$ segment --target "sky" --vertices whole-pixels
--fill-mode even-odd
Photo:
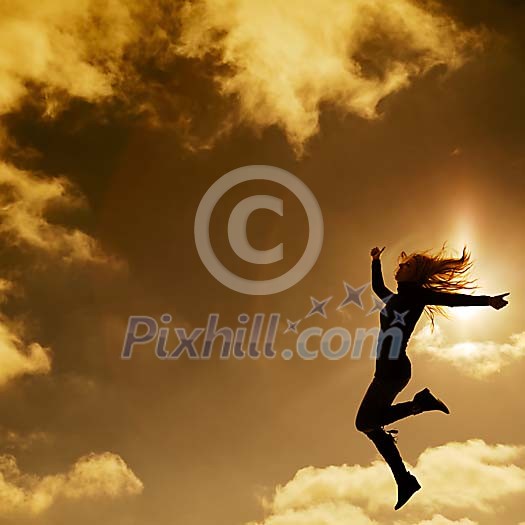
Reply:
[[[0,3],[0,486],[0,523],[10,525],[112,524],[125,525],[524,525],[525,439],[522,398],[525,346],[522,232],[525,190],[525,36],[525,4],[516,0],[444,1],[380,0],[197,0],[193,2],[117,0],[6,0]],[[408,345],[413,378],[397,400],[404,402],[425,386],[446,402],[452,414],[427,413],[397,422],[399,451],[424,488],[397,512],[394,478],[369,440],[354,428],[355,413],[375,370],[370,344],[354,359],[283,357],[297,340],[286,321],[299,321],[298,330],[340,328],[353,334],[379,326],[379,315],[370,286],[370,248],[385,246],[382,265],[386,285],[395,290],[394,272],[400,251],[439,250],[443,244],[456,256],[466,244],[472,255],[478,295],[510,294],[507,308],[472,307],[448,309],[449,318],[437,317],[434,332],[423,315]],[[299,282],[276,294],[252,295],[230,289],[209,273],[196,248],[193,223],[201,200],[212,185],[231,170],[252,165],[272,166],[291,173],[310,189],[322,212],[324,238],[316,263]],[[309,238],[308,218],[299,198],[278,181],[250,180],[230,189],[219,200],[210,218],[211,245],[224,267],[246,279],[265,280],[282,275],[299,261]],[[242,328],[238,315],[279,314],[274,357],[221,359],[218,341],[208,359],[192,359],[186,350],[176,359],[159,359],[157,341],[134,346],[130,359],[121,359],[130,316],[148,316],[164,328],[164,348],[173,352],[179,341],[218,315],[218,327]],[[232,247],[227,224],[236,204],[255,194],[281,198],[283,214],[257,209],[248,219],[245,236],[254,248],[266,251],[282,243],[283,259],[265,265],[243,261]],[[362,289],[362,304],[344,304],[346,285]],[[324,315],[308,315],[314,302],[328,299]],[[320,347],[316,335],[307,342],[310,352]]]

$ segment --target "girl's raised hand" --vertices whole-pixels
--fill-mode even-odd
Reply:
[[[377,247],[375,247],[371,250],[370,255],[371,255],[373,259],[379,259],[381,255],[385,248],[384,246],[381,250]]]

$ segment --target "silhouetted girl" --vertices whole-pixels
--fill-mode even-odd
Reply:
[[[484,295],[476,296],[452,292],[472,287],[473,281],[466,280],[466,276],[472,265],[465,246],[461,258],[451,258],[443,256],[444,246],[439,254],[431,255],[427,252],[401,253],[395,276],[397,283],[397,294],[386,288],[383,280],[380,257],[384,249],[376,247],[371,250],[372,262],[372,289],[385,304],[380,316],[380,330],[377,345],[375,375],[365,394],[356,416],[356,428],[370,438],[391,469],[398,488],[398,500],[395,506],[396,511],[421,487],[417,480],[405,467],[396,445],[395,430],[385,431],[384,426],[411,415],[433,410],[439,410],[448,414],[449,409],[426,388],[417,393],[411,401],[392,404],[398,393],[405,388],[411,378],[411,364],[406,353],[406,345],[424,309],[434,326],[434,316],[436,312],[445,313],[440,306],[490,306],[499,310],[508,303],[504,298],[508,293],[492,297]]]

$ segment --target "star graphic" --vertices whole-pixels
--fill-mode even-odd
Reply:
[[[386,312],[382,312],[385,305],[389,300],[392,296],[394,294],[390,294],[383,300],[381,300],[372,295],[372,297],[374,304],[374,306],[367,312],[367,316],[377,311],[380,311],[381,315],[383,315],[387,316],[388,315]]]
[[[398,322],[400,322],[404,327],[406,324],[406,323],[404,319],[406,315],[409,311],[406,311],[402,313],[398,312],[394,310],[394,314],[395,318],[393,322],[390,324],[392,325]]]
[[[327,304],[332,298],[332,296],[330,296],[330,297],[321,301],[319,301],[312,297],[310,297],[312,303],[312,307],[311,309],[305,317],[306,318],[307,318],[315,314],[321,315],[322,317],[327,318],[326,314],[324,309]]]
[[[297,327],[301,321],[302,320],[300,320],[293,322],[288,319],[287,320],[287,327],[284,331],[283,333],[291,332],[298,333],[297,328]]]
[[[358,288],[354,288],[345,281],[343,281],[346,293],[346,297],[337,308],[338,310],[341,309],[349,304],[354,303],[363,309],[363,304],[361,298],[361,296],[364,291],[369,285],[368,283]]]

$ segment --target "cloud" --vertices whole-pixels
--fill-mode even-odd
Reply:
[[[78,262],[100,264],[116,268],[122,266],[122,262],[114,257],[106,255],[95,239],[77,229],[49,222],[45,215],[51,210],[59,208],[76,208],[84,205],[83,199],[75,193],[71,184],[64,178],[42,178],[0,161],[0,233],[2,240],[16,246],[27,247],[41,251],[66,262]],[[51,369],[51,350],[35,342],[26,345],[22,326],[12,321],[0,313],[0,387],[16,378],[25,375],[48,374]],[[0,302],[4,301],[8,293],[13,291],[14,285],[12,281],[0,278]]]
[[[25,474],[20,471],[15,457],[11,455],[0,455],[0,515],[5,517],[16,514],[37,515],[45,511],[61,498],[72,500],[96,499],[100,498],[111,499],[140,494],[143,489],[143,484],[126,464],[120,456],[109,452],[99,454],[90,454],[79,458],[67,473],[50,475],[41,477],[29,474]]]
[[[521,445],[487,444],[482,439],[472,439],[462,443],[456,442],[425,450],[418,459],[416,469],[423,484],[433,488],[424,492],[416,503],[430,510],[449,509],[475,509],[483,512],[490,513],[496,510],[495,506],[511,496],[518,496],[522,499],[525,494],[525,468],[517,465],[525,459],[525,446]]]
[[[123,66],[119,62],[125,43],[133,36],[130,15],[122,2],[114,1],[101,3],[84,0],[67,4],[51,0],[35,3],[29,1],[11,0],[0,4],[0,114],[16,111],[35,85],[43,90],[46,112],[51,117],[73,97],[79,97],[94,102],[113,94],[112,86],[120,77],[119,71]],[[79,261],[118,266],[122,263],[104,253],[95,239],[75,228],[68,228],[46,221],[45,213],[52,207],[76,208],[85,204],[79,193],[75,194],[73,186],[66,178],[45,178],[17,168],[13,165],[0,160],[0,235],[13,244],[36,248],[60,257],[65,261]],[[0,126],[0,154],[26,157],[36,155],[31,148],[20,148],[4,126]],[[108,32],[111,16],[113,24]]]
[[[352,0],[312,0],[306,3],[301,0],[199,0],[186,3],[180,15],[181,33],[176,49],[183,56],[200,59],[212,58],[218,66],[214,77],[222,94],[239,101],[241,119],[259,128],[276,125],[283,129],[290,142],[300,154],[306,140],[318,131],[320,107],[327,102],[345,112],[367,119],[378,117],[378,103],[387,96],[409,85],[414,78],[441,64],[453,69],[460,67],[483,38],[480,33],[460,28],[453,19],[437,10],[436,4],[423,4],[405,0]]]
[[[43,444],[50,444],[53,440],[53,436],[47,432],[39,431],[32,431],[27,433],[23,433],[5,428],[0,427],[0,448],[11,450],[20,450],[25,451],[30,449],[36,445]]]
[[[18,111],[28,98],[43,105],[47,117],[56,117],[60,110],[68,104],[71,98],[81,98],[94,104],[122,93],[116,89],[133,74],[124,54],[128,45],[138,40],[138,28],[134,2],[126,0],[80,0],[73,2],[63,2],[59,0],[44,0],[36,3],[31,0],[7,0],[0,3],[0,116]],[[66,177],[48,177],[17,168],[14,164],[0,160],[0,237],[2,242],[24,249],[36,250],[66,262],[80,262],[120,268],[123,262],[105,253],[96,239],[78,229],[57,224],[50,219],[50,213],[57,210],[76,209],[86,205],[86,201]],[[26,345],[22,327],[0,314],[0,387],[21,376],[50,373],[51,368],[51,350],[35,342]],[[8,156],[28,158],[34,157],[36,153],[31,147],[20,148],[4,124],[0,122],[0,154],[4,159]],[[4,299],[5,293],[12,285],[10,281],[0,280],[0,300]]]
[[[105,254],[96,239],[77,229],[49,222],[47,218],[48,212],[61,208],[77,208],[84,205],[83,199],[75,193],[73,186],[64,178],[43,178],[0,161],[0,233],[2,241],[17,246],[38,250],[66,262],[77,262],[101,264],[115,268],[122,266],[122,262],[116,258]],[[12,321],[0,313],[0,387],[16,378],[26,375],[48,374],[51,369],[51,351],[36,342],[26,344],[22,326]],[[0,302],[4,301],[8,293],[13,291],[13,282],[0,277]]]
[[[291,509],[279,514],[270,516],[264,521],[264,525],[340,525],[344,524],[361,525],[375,525],[379,523],[373,520],[364,513],[363,510],[349,503],[339,502],[325,502],[312,508],[302,509]],[[257,525],[254,521],[246,525]]]
[[[28,345],[24,345],[22,340],[9,324],[6,319],[0,316],[0,386],[4,385],[12,379],[25,375],[45,374],[50,372],[51,368],[51,363],[50,350],[37,343],[32,343]]]
[[[96,104],[116,98],[125,102],[130,111],[141,112],[141,103],[134,98],[135,91],[145,91],[135,71],[137,55],[132,50],[138,47],[146,27],[144,21],[160,17],[160,10],[152,3],[144,4],[130,0],[77,0],[73,2],[58,0],[6,0],[0,3],[0,116],[19,111],[28,100],[42,107],[46,117],[55,119],[74,97]],[[50,223],[45,215],[51,206],[77,207],[85,203],[65,177],[49,178],[18,169],[12,164],[0,161],[0,234],[5,234],[13,244],[39,249],[59,257],[66,261],[78,261],[122,267],[122,262],[105,254],[95,239],[79,230]],[[34,157],[37,153],[29,147],[20,148],[5,126],[0,123],[0,154],[3,158]],[[154,57],[157,32],[149,30],[147,47]]]
[[[525,494],[525,468],[518,465],[525,462],[525,446],[497,444],[491,446],[480,439],[472,439],[465,442],[452,442],[423,451],[414,467],[406,465],[417,477],[423,488],[408,502],[415,519],[409,524],[430,525],[476,525],[469,515],[473,512],[499,514],[509,498],[522,498]],[[264,499],[262,503],[268,515],[259,525],[318,525],[369,524],[381,522],[381,513],[389,512],[395,501],[395,484],[386,464],[382,460],[374,460],[369,466],[353,465],[331,466],[323,468],[307,467],[298,471],[290,482],[276,488],[271,498]],[[448,511],[465,515],[458,521],[452,521],[442,514]],[[395,525],[403,525],[402,519]]]
[[[322,105],[331,105],[343,112],[367,119],[377,118],[379,101],[405,87],[436,65],[443,65],[452,70],[460,67],[485,40],[485,33],[462,28],[435,3],[417,3],[410,0],[332,0],[290,1],[264,0],[201,0],[169,3],[131,0],[79,0],[75,2],[56,0],[6,0],[0,5],[0,115],[18,110],[28,98],[43,105],[46,116],[54,117],[75,97],[97,104],[119,98],[128,112],[142,114],[151,125],[171,127],[176,130],[187,147],[194,150],[211,147],[242,121],[260,130],[275,125],[282,129],[297,153],[301,153],[307,140],[318,132]],[[208,109],[201,116],[196,109],[194,88],[185,88],[175,72],[182,59],[196,59],[207,72],[193,81],[204,83],[211,76],[219,97],[234,104],[237,111],[214,100],[216,129],[208,138],[200,138],[198,132],[210,118]]]
[[[457,521],[449,519],[439,514],[435,514],[431,519],[427,520],[420,521],[417,525],[478,525],[478,523],[467,518],[464,518]],[[395,521],[393,525],[414,525],[411,523],[400,521]]]
[[[510,334],[510,343],[497,343],[493,341],[464,341],[457,343],[447,343],[440,327],[436,325],[435,332],[431,332],[429,326],[425,326],[412,337],[414,345],[412,351],[422,354],[430,355],[434,359],[444,361],[451,364],[466,374],[477,379],[481,379],[498,372],[504,367],[525,356],[525,332]]]
[[[0,187],[2,191],[0,198],[0,234],[4,234],[11,243],[35,248],[56,256],[67,262],[79,261],[119,266],[116,259],[105,254],[95,239],[77,229],[50,223],[46,219],[46,213],[51,207],[76,208],[83,205],[83,200],[73,193],[72,185],[64,178],[41,178],[0,161]]]
[[[151,125],[168,126],[177,130],[186,146],[194,150],[211,147],[242,121],[258,129],[278,125],[299,155],[306,141],[319,131],[319,117],[322,105],[331,105],[344,112],[370,120],[379,116],[378,105],[381,100],[405,87],[436,65],[443,65],[452,70],[461,66],[484,41],[484,32],[463,29],[434,3],[417,3],[410,0],[352,0],[312,0],[306,4],[300,0],[201,0],[168,4],[162,2],[125,0],[63,2],[59,0],[6,0],[0,7],[0,115],[17,111],[28,98],[43,105],[46,116],[54,117],[75,97],[96,104],[118,98],[130,112],[142,114]],[[210,137],[200,139],[196,131],[211,117],[195,113],[194,90],[186,92],[174,74],[181,58],[200,61],[207,74],[194,80],[204,82],[211,76],[220,97],[234,104],[236,110],[222,108],[214,101],[218,124]],[[160,72],[165,81],[159,84],[158,76],[148,74],[153,70]]]
[[[146,81],[147,73],[157,66],[161,69],[175,57],[171,49],[171,39],[175,37],[177,21],[177,0],[166,2],[155,0],[76,0],[70,3],[59,0],[5,0],[0,3],[0,116],[18,111],[28,100],[42,109],[47,118],[56,118],[74,97],[96,105],[118,99],[127,113],[138,114],[144,113],[153,122],[157,116],[156,92],[161,84],[154,75]]]
[[[36,3],[31,0],[4,0],[0,6],[0,114],[16,110],[33,85],[41,87],[46,100],[48,113],[52,114],[62,104],[65,96],[78,97],[91,101],[98,101],[113,94],[113,87],[125,73],[126,65],[124,54],[127,44],[137,38],[137,28],[132,16],[131,1],[113,0],[102,2],[95,0],[77,0],[73,2],[64,2],[60,0],[44,0]]]
[[[47,374],[51,369],[51,356],[50,349],[42,347],[39,343],[34,342],[28,345],[24,343],[22,333],[22,327],[17,325],[0,313],[0,388],[13,379],[24,375]],[[12,287],[12,283],[4,279],[0,279],[0,302],[3,302],[7,293]]]

